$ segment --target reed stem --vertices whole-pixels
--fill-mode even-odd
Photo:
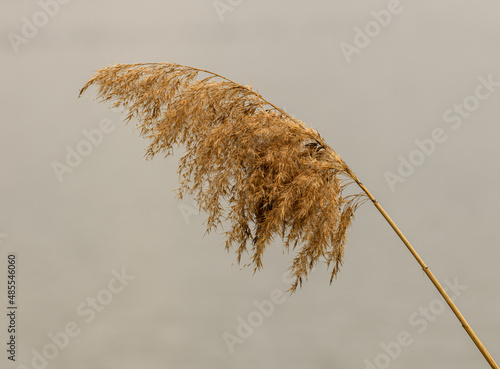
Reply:
[[[437,289],[461,323],[463,327],[491,367],[494,369],[499,369],[499,367],[480,340],[469,325],[464,317],[439,282],[407,239],[387,213],[369,191],[353,174],[354,179],[357,184],[366,194],[372,202],[403,242],[422,268],[425,273]]]

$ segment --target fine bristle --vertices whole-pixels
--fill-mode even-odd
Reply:
[[[179,160],[179,198],[186,194],[193,196],[201,209],[207,213],[207,232],[215,230],[225,221],[232,227],[226,233],[225,247],[229,250],[235,245],[238,263],[244,253],[249,252],[255,270],[262,268],[263,252],[276,235],[281,237],[285,248],[298,251],[289,270],[295,279],[289,291],[294,292],[315,265],[322,259],[332,266],[331,279],[336,276],[342,263],[346,233],[358,205],[365,200],[362,194],[343,197],[342,193],[346,186],[357,179],[344,162],[316,131],[267,101],[249,86],[243,86],[216,74],[203,70],[171,63],[152,64],[119,64],[99,70],[82,89],[80,94],[93,84],[97,86],[99,99],[113,102],[115,107],[122,106],[128,111],[127,120],[134,118],[140,122],[141,135],[151,140],[146,155],[149,159],[158,154],[171,155],[174,145],[183,145],[186,154]]]

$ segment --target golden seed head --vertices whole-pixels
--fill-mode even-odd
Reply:
[[[261,268],[263,252],[276,235],[280,236],[287,250],[299,248],[290,268],[295,280],[290,289],[292,293],[321,259],[332,265],[331,280],[336,276],[342,263],[347,229],[351,222],[354,212],[363,200],[363,195],[342,196],[342,190],[356,178],[344,162],[316,131],[267,101],[250,87],[241,85],[208,71],[170,63],[152,64],[120,64],[101,69],[83,87],[80,94],[92,85],[97,85],[99,98],[105,101],[114,101],[113,107],[122,106],[128,110],[127,121],[135,117],[140,123],[141,135],[151,140],[146,155],[149,159],[159,153],[170,155],[175,144],[184,146],[186,152],[179,162],[178,170],[180,185],[177,196],[192,195],[207,215],[207,232],[216,229],[226,220],[232,228],[226,234],[225,246],[229,251],[235,244],[238,263],[244,253],[250,251],[251,262],[256,271]]]

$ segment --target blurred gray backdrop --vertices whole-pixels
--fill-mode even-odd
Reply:
[[[135,120],[124,126],[122,114],[96,102],[94,89],[77,99],[79,89],[99,68],[118,63],[171,61],[211,70],[257,89],[266,98],[318,130],[351,167],[399,225],[452,297],[492,355],[500,361],[499,210],[500,27],[498,1],[428,0],[354,1],[170,0],[116,1],[41,0],[1,2],[0,258],[1,367],[30,369],[235,368],[488,368],[486,362],[399,239],[369,202],[359,209],[349,235],[344,268],[331,286],[326,266],[321,265],[299,291],[289,298],[286,270],[294,254],[284,254],[278,239],[265,255],[264,270],[254,275],[251,269],[237,266],[234,254],[224,252],[222,233],[204,236],[204,214],[198,214],[192,199],[175,202],[177,160],[182,150],[173,157],[143,160],[147,141],[139,137]],[[7,254],[17,253],[18,271],[16,362],[7,359]]]

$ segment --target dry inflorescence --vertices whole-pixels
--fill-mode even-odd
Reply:
[[[347,165],[316,131],[267,101],[249,86],[243,86],[217,74],[205,70],[169,63],[149,64],[119,64],[98,70],[82,89],[80,95],[91,85],[97,85],[99,98],[105,101],[113,100],[115,107],[124,106],[128,111],[127,121],[135,117],[140,123],[141,134],[151,140],[146,156],[150,158],[159,153],[171,155],[174,145],[183,145],[187,153],[179,160],[178,172],[180,181],[178,197],[188,194],[194,197],[200,208],[208,214],[207,232],[218,228],[224,222],[229,222],[232,228],[226,232],[225,246],[228,251],[235,244],[238,263],[250,247],[251,263],[257,270],[261,268],[264,249],[279,235],[288,251],[298,249],[290,269],[295,280],[290,289],[292,293],[318,262],[323,259],[332,267],[330,283],[337,274],[342,263],[347,230],[356,209],[365,199],[361,194],[342,196],[343,189],[357,179]]]

